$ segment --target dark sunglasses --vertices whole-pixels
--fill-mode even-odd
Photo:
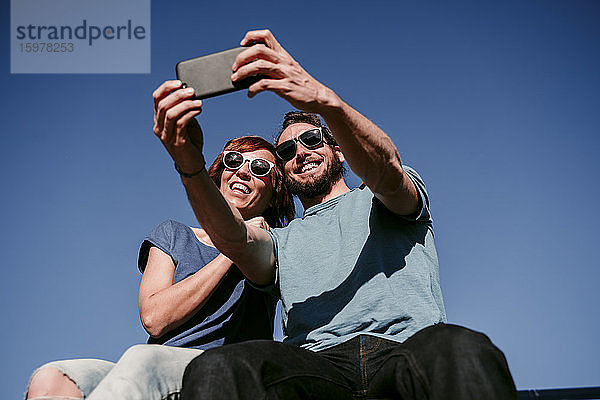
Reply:
[[[263,158],[249,158],[237,151],[223,151],[223,164],[227,169],[236,170],[240,169],[247,160],[249,164],[249,169],[252,174],[257,177],[262,177],[268,174],[274,166],[275,164]]]
[[[294,158],[297,149],[296,142],[300,142],[306,149],[315,149],[323,143],[323,136],[322,127],[313,128],[303,132],[294,138],[283,142],[276,146],[275,152],[278,158],[279,158],[283,161],[288,161]]]

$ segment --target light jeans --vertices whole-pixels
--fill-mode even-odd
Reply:
[[[94,400],[178,400],[180,396],[183,374],[186,367],[191,360],[203,352],[202,350],[158,345],[140,344],[130,347],[116,363],[97,359],[79,359],[56,361],[48,363],[38,369],[49,367],[55,367],[72,380],[83,394],[83,399]]]

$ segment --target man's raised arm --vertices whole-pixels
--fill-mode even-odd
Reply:
[[[274,272],[274,253],[272,240],[265,230],[246,224],[238,210],[226,201],[210,177],[205,167],[205,160],[202,152],[203,144],[203,133],[195,117],[201,112],[202,100],[192,100],[194,89],[181,89],[181,81],[166,81],[153,92],[154,106],[154,133],[161,141],[173,159],[184,184],[190,203],[199,222],[219,251],[233,261],[250,280],[258,284],[267,284],[273,282]]]
[[[242,41],[242,45],[260,43],[239,54],[233,68],[235,72],[232,77],[233,81],[259,74],[268,76],[272,79],[262,79],[250,86],[248,94],[251,97],[263,91],[272,91],[289,102],[293,106],[301,110],[320,114],[328,125],[337,141],[350,167],[388,208],[397,214],[406,215],[414,213],[418,208],[419,200],[415,186],[403,169],[397,149],[389,137],[371,121],[343,101],[336,93],[313,78],[287,53],[268,30],[248,32]]]

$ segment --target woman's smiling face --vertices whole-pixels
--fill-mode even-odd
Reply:
[[[273,193],[273,169],[265,176],[261,177],[257,177],[252,174],[249,169],[249,162],[244,162],[242,166],[236,170],[225,168],[221,176],[220,185],[220,190],[226,200],[236,207],[245,219],[247,219],[261,215],[270,204]],[[269,150],[261,149],[242,153],[245,159],[263,158],[275,164],[275,157]]]

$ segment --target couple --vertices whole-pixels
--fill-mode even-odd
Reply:
[[[446,324],[427,193],[422,180],[414,170],[402,165],[396,147],[384,132],[338,97],[333,91],[311,77],[279,44],[269,31],[250,31],[240,44],[258,43],[238,55],[233,67],[233,81],[257,74],[268,76],[248,88],[250,98],[263,91],[272,91],[301,111],[286,114],[274,151],[289,189],[298,196],[305,208],[304,216],[289,223],[286,227],[267,230],[248,219],[214,183],[206,169],[203,154],[203,134],[194,117],[200,113],[202,103],[176,81],[165,82],[155,93],[155,132],[175,162],[198,220],[214,246],[232,261],[255,287],[267,293],[274,293],[282,300],[285,343],[256,340],[208,349],[189,363],[183,375],[182,399],[351,399],[355,398],[376,399],[515,399],[516,391],[503,354],[484,335],[459,326]],[[344,160],[365,184],[352,191],[346,186],[342,176]],[[241,155],[237,164],[250,167],[253,157]],[[249,189],[230,180],[231,188],[247,193]]]
[[[275,296],[249,286],[241,273],[228,258],[218,252],[204,230],[186,226],[170,219],[162,223],[147,236],[140,249],[138,263],[142,276],[139,292],[139,310],[143,326],[150,335],[149,344],[133,346],[126,351],[117,363],[94,359],[65,360],[48,363],[34,373],[28,390],[27,399],[179,399],[183,372],[188,363],[206,349],[252,339],[272,339]],[[258,227],[280,227],[294,217],[294,207],[291,195],[284,184],[280,162],[276,162],[274,146],[259,136],[247,136],[229,141],[209,169],[208,174],[223,196],[251,224]]]

